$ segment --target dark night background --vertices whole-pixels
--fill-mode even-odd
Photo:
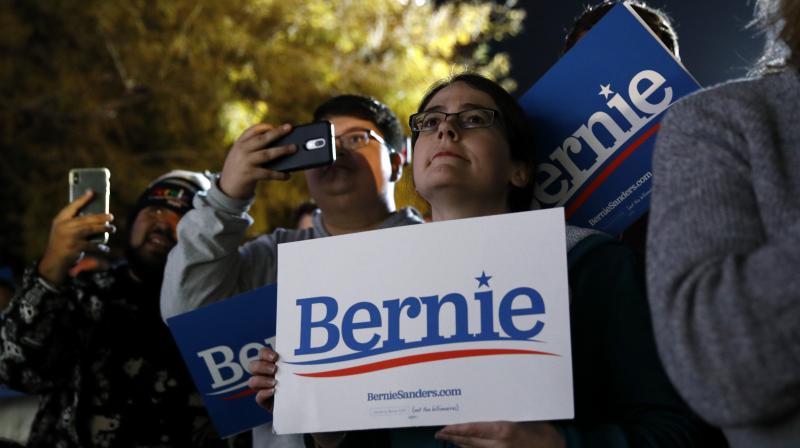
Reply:
[[[144,13],[133,21],[126,12],[112,28],[121,44],[132,30],[132,41],[142,44],[128,46],[130,71],[139,73],[143,81],[124,76],[124,91],[116,81],[117,68],[110,70],[108,36],[98,40],[92,13],[72,13],[69,8],[81,4],[82,0],[62,2],[12,2],[21,24],[14,29],[0,14],[0,20],[15,52],[4,53],[8,84],[3,106],[15,104],[5,108],[2,122],[7,138],[1,151],[6,158],[14,155],[14,163],[4,162],[6,187],[4,204],[11,210],[21,210],[25,213],[8,213],[0,225],[0,266],[13,263],[19,272],[23,262],[41,254],[52,214],[63,205],[67,166],[97,166],[98,154],[109,159],[123,172],[130,169],[129,189],[112,187],[112,208],[133,204],[137,189],[146,185],[148,175],[142,169],[160,170],[165,159],[176,166],[209,168],[195,150],[203,150],[204,157],[221,162],[223,152],[218,151],[217,108],[224,95],[217,95],[217,85],[233,85],[215,79],[216,65],[205,63],[200,50],[195,59],[186,56],[182,63],[193,60],[195,70],[174,70],[164,80],[153,74],[149,65],[163,49],[162,42],[151,36],[171,32],[167,22],[158,22],[171,6],[156,9],[152,17]],[[649,0],[648,4],[665,10],[672,18],[679,37],[680,51],[685,66],[704,87],[746,75],[763,49],[763,38],[746,26],[751,21],[755,0]],[[519,0],[517,4],[528,12],[522,33],[493,44],[492,51],[509,53],[511,61],[510,77],[518,83],[514,95],[522,95],[557,61],[567,29],[586,3],[596,3],[601,0]],[[296,120],[302,105],[275,100],[283,107],[289,106],[285,120]],[[25,39],[20,38],[30,29],[37,30],[34,49],[24,47]],[[250,84],[241,98],[256,98],[265,93]],[[266,230],[267,208],[260,210],[262,230]],[[50,194],[27,188],[33,184],[45,186]],[[167,28],[146,28],[145,18]],[[166,147],[170,157],[149,148]],[[73,65],[86,65],[86,72],[75,71]],[[287,193],[283,199],[287,203],[297,198]],[[201,23],[213,28],[217,22],[209,20]],[[414,0],[442,3],[453,0]],[[238,54],[227,63],[240,63]],[[178,6],[195,7],[190,0]],[[222,55],[233,44],[222,45]],[[28,74],[24,69],[36,70],[33,77]],[[203,132],[194,132],[192,126],[199,126]],[[115,3],[96,1],[94,5]],[[24,189],[31,195],[17,194]]]
[[[763,38],[754,30],[746,27],[752,19],[755,0],[653,0],[646,2],[652,6],[663,9],[671,16],[679,38],[680,51],[684,65],[703,86],[710,86],[723,81],[743,76],[758,58],[763,48]],[[528,10],[523,32],[494,46],[494,50],[510,52],[512,67],[511,77],[519,83],[515,95],[520,96],[557,60],[567,30],[584,5],[597,3],[577,0],[520,0],[518,5]]]

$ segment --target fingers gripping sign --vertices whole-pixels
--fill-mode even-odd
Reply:
[[[256,391],[256,402],[265,409],[271,412],[273,408],[275,387],[276,385],[275,375],[277,368],[276,363],[279,355],[269,348],[264,348],[259,351],[258,359],[251,362],[249,368],[253,376],[248,381],[248,386],[252,389]]]
[[[564,438],[555,426],[546,422],[518,422],[498,421],[449,425],[437,432],[435,438],[442,440],[467,448],[498,448],[527,446],[541,448],[565,448]]]
[[[227,195],[233,198],[242,199],[250,198],[254,195],[257,182],[263,180],[280,180],[284,181],[290,178],[290,174],[263,168],[264,164],[278,158],[295,153],[297,149],[296,145],[269,147],[272,143],[289,133],[293,127],[288,123],[276,128],[268,124],[257,124],[245,130],[232,146],[226,158],[219,183],[220,189]]]
[[[78,216],[79,211],[93,199],[95,193],[88,191],[62,209],[55,217],[52,222],[47,247],[38,267],[39,276],[57,285],[63,282],[71,265],[78,259],[83,252],[108,252],[108,247],[102,244],[88,240],[93,235],[105,232],[113,233],[117,229],[110,223],[115,218],[110,214],[101,214]]]
[[[256,391],[256,402],[265,409],[272,412],[274,404],[274,397],[276,384],[275,375],[277,367],[278,354],[268,347],[260,350],[258,359],[253,361],[249,364],[249,368],[252,375],[248,381],[248,386],[252,389]],[[312,434],[317,446],[324,447],[335,447],[342,441],[346,434],[345,432],[331,432],[329,433],[320,433]]]

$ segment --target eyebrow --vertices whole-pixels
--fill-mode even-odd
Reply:
[[[490,107],[485,105],[470,103],[464,103],[459,105],[459,112],[466,110],[477,108],[486,109],[490,109]],[[441,105],[437,105],[426,108],[423,112],[441,111],[445,108]]]
[[[354,127],[349,127],[345,129],[340,133],[337,135],[335,135],[335,137],[339,137],[347,133],[355,131],[361,131],[368,132],[373,129],[357,126],[352,126]]]

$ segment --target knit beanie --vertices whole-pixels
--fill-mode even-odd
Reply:
[[[182,215],[192,208],[192,200],[197,192],[209,190],[211,184],[209,178],[202,173],[183,170],[173,170],[159,177],[151,182],[139,198],[133,211],[133,217],[142,209],[149,206],[159,206],[168,208]]]

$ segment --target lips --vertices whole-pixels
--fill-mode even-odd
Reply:
[[[164,234],[164,233],[158,231],[154,231],[147,234],[146,242],[151,245],[155,247],[167,250],[171,249],[176,243],[173,238]]]
[[[465,161],[469,161],[466,158],[455,152],[447,150],[442,150],[437,152],[436,152],[431,159],[431,161],[432,161],[438,158],[455,158],[460,159]]]

